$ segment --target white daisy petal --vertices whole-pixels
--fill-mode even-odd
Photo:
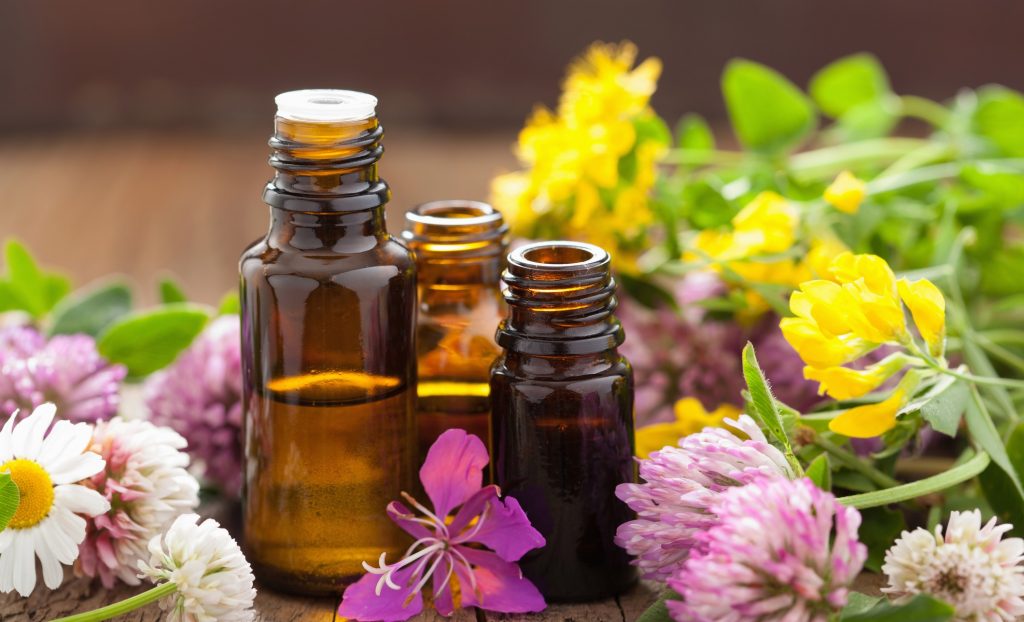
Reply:
[[[2,553],[8,549],[13,542],[15,530],[11,529],[6,529],[0,532],[0,553]]]
[[[41,447],[44,436],[56,413],[56,406],[51,403],[46,403],[35,408],[32,414],[17,424],[14,428],[11,441],[14,457],[19,458],[35,459]]]
[[[15,590],[23,597],[29,596],[34,589],[36,577],[36,566],[34,545],[35,529],[22,529],[17,536],[12,547],[14,576],[13,581]]]
[[[54,504],[66,509],[73,513],[94,516],[107,512],[110,508],[110,502],[94,490],[78,484],[66,484],[57,486],[54,490]]]
[[[79,455],[85,451],[90,441],[92,434],[89,424],[82,423],[74,424],[66,420],[59,420],[53,427],[43,443],[36,460],[41,465],[49,470],[51,464],[67,456]]]
[[[0,592],[8,593],[14,589],[14,557],[13,547],[0,554]],[[6,532],[11,530],[4,530]],[[10,542],[13,544],[13,540]]]
[[[99,455],[93,452],[87,452],[63,459],[56,463],[49,472],[53,482],[56,485],[71,484],[93,476],[103,470],[105,462]]]
[[[79,552],[79,545],[84,538],[87,523],[82,518],[61,507],[55,507],[53,512],[42,524],[52,521],[55,528],[48,528],[47,533],[50,549],[61,563],[66,564],[72,563],[77,559]]]
[[[63,566],[49,545],[50,535],[49,530],[57,528],[51,521],[45,521],[39,525],[39,534],[36,540],[36,553],[40,561],[45,585],[51,590],[59,588],[63,582],[64,576]]]
[[[14,423],[20,411],[15,410],[7,420],[0,432],[0,463],[4,463],[13,458],[13,448],[11,440]]]

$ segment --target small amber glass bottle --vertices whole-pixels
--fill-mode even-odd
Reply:
[[[243,498],[245,541],[248,556],[260,581],[285,590],[306,593],[336,593],[362,573],[361,563],[388,551],[389,558],[404,551],[405,538],[382,513],[388,503],[410,488],[413,473],[415,376],[415,263],[410,252],[386,233],[384,207],[391,194],[377,173],[382,129],[374,113],[376,99],[360,92],[324,90],[291,92],[280,95],[270,164],[278,171],[263,193],[271,215],[269,233],[246,250],[240,261],[241,278],[245,472]]]
[[[550,601],[589,601],[616,595],[629,587],[637,578],[626,553],[613,542],[617,526],[633,517],[628,507],[615,497],[615,486],[635,480],[633,418],[633,385],[631,365],[617,351],[625,336],[614,314],[616,303],[608,253],[593,245],[570,242],[552,242],[527,245],[510,253],[504,277],[509,312],[496,334],[504,353],[494,364],[491,381],[496,484],[519,501],[534,525],[544,536],[548,544],[520,560],[523,571]]]
[[[438,435],[450,428],[462,428],[488,442],[490,437],[489,379],[491,365],[500,352],[492,337],[505,310],[500,291],[500,277],[507,245],[507,228],[500,213],[485,203],[460,200],[448,200],[424,203],[406,214],[407,227],[401,236],[416,256],[418,271],[419,310],[417,331],[418,395],[417,419],[421,460]]]

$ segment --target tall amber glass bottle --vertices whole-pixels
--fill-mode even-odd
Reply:
[[[410,488],[413,474],[415,374],[415,264],[410,252],[386,233],[384,207],[390,196],[387,184],[377,176],[382,128],[374,114],[376,99],[361,92],[322,90],[280,94],[270,163],[277,173],[263,194],[271,215],[269,233],[243,253],[240,264],[241,276],[245,475],[243,511],[246,551],[260,581],[282,589],[308,593],[334,593],[362,573],[361,561],[375,559],[383,551],[398,555],[406,542],[382,513],[388,502]]]
[[[493,335],[504,311],[499,285],[507,243],[507,228],[500,213],[487,204],[473,201],[450,200],[423,204],[406,214],[407,227],[402,236],[416,257],[418,268],[419,309],[417,334],[418,388],[417,419],[421,460],[435,439],[444,431],[452,427],[462,428],[488,442],[490,437],[489,379],[491,365],[500,352]]]
[[[521,503],[534,526],[547,538],[546,546],[525,556],[519,565],[550,601],[588,601],[619,594],[635,581],[635,572],[626,553],[612,542],[617,526],[632,517],[628,508],[614,496],[615,487],[636,478],[633,456],[633,384],[631,367],[617,349],[625,337],[614,312],[616,303],[608,253],[593,245],[569,242],[534,243],[511,252],[503,278],[507,286],[508,315],[497,332],[497,341],[505,350],[492,369],[491,381],[496,484]]]

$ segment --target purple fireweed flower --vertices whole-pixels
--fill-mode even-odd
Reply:
[[[634,563],[647,579],[664,580],[680,569],[688,557],[704,545],[697,536],[719,522],[712,505],[723,492],[762,477],[789,479],[794,475],[783,454],[769,443],[753,419],[745,414],[737,420],[725,419],[727,424],[746,435],[744,439],[723,428],[706,428],[701,432],[680,439],[677,447],[667,447],[638,462],[642,484],[620,484],[615,493],[637,513],[637,519],[621,524],[616,535],[616,543],[635,557]]]
[[[536,612],[545,608],[545,601],[535,586],[523,576],[516,562],[527,552],[546,544],[542,535],[533,528],[518,502],[512,497],[499,498],[499,488],[493,485],[482,487],[483,468],[489,460],[486,448],[479,438],[457,428],[442,433],[431,447],[420,471],[420,479],[433,507],[429,509],[404,492],[402,496],[423,515],[418,515],[397,500],[387,506],[388,517],[416,539],[399,561],[389,564],[382,553],[378,568],[363,562],[368,573],[347,588],[338,610],[338,616],[361,621],[398,622],[422,612],[424,606],[423,590],[431,580],[433,603],[439,613],[449,617],[456,608],[474,606],[485,610],[506,613]]]
[[[862,518],[857,510],[840,505],[834,496],[819,489],[808,479],[757,478],[747,485],[730,489],[719,496],[711,507],[719,518],[718,523],[699,537],[704,544],[702,553],[690,557],[681,570],[668,581],[669,586],[681,594],[684,601],[668,601],[669,611],[677,622],[790,620],[826,622],[846,604],[850,586],[860,571],[868,551],[858,540],[857,532]]]
[[[214,320],[178,358],[172,365],[148,378],[144,390],[146,403],[155,424],[170,427],[186,439],[189,451],[199,472],[209,481],[218,485],[225,494],[236,497],[240,492],[242,472],[241,428],[242,418],[241,388],[240,325],[238,315],[225,315]]]
[[[62,417],[75,422],[93,422],[110,418],[116,414],[120,400],[120,388],[127,371],[124,366],[111,364],[100,356],[93,338],[85,334],[59,335],[47,339],[33,328],[21,326],[0,329],[0,412],[8,414],[18,410],[30,413],[37,406],[47,402],[55,403]]]

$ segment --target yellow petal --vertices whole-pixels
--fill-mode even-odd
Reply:
[[[945,335],[945,301],[941,292],[933,283],[926,279],[911,282],[906,279],[901,279],[898,284],[899,294],[903,301],[909,309],[919,332],[928,345],[931,353],[935,355],[941,354]]]
[[[824,334],[813,320],[802,318],[784,318],[779,323],[784,337],[806,364],[813,367],[824,368],[842,365],[862,355],[871,346],[855,338],[840,338]]]
[[[823,193],[825,201],[840,211],[850,214],[857,212],[866,195],[866,184],[848,171],[842,171]]]
[[[829,271],[834,279],[841,284],[853,283],[862,280],[868,290],[878,295],[887,295],[896,296],[896,284],[895,275],[885,260],[877,255],[865,254],[855,254],[848,252],[843,252],[836,256],[829,267]]]
[[[804,374],[805,379],[819,381],[819,394],[826,393],[835,399],[841,400],[852,399],[862,396],[876,389],[890,377],[901,370],[903,366],[902,358],[891,357],[886,360],[862,370],[857,370],[839,366],[823,368],[805,367]]]
[[[650,454],[667,446],[675,446],[682,436],[679,431],[677,422],[655,424],[644,426],[636,430],[635,438],[636,444],[636,455],[641,458],[648,458]]]
[[[872,438],[885,433],[896,425],[896,415],[904,403],[905,393],[898,388],[890,397],[881,402],[855,407],[839,415],[830,422],[829,427],[831,431],[851,438]]]

